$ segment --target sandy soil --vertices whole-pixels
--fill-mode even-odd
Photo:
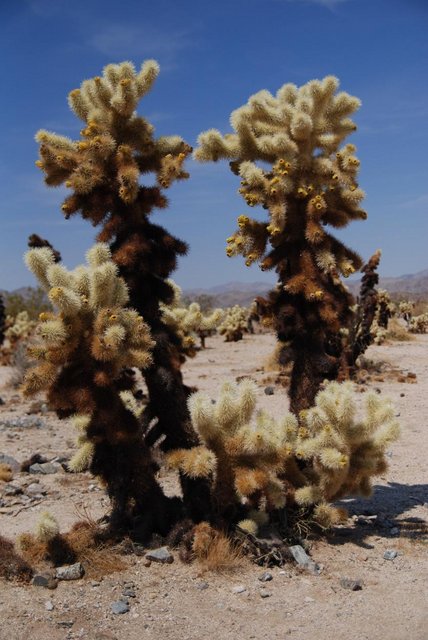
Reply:
[[[344,501],[350,513],[348,524],[338,528],[325,539],[311,542],[311,556],[324,567],[320,575],[312,575],[291,565],[270,570],[273,579],[265,584],[258,580],[265,569],[247,563],[230,575],[203,574],[197,565],[182,565],[176,554],[174,564],[145,566],[144,557],[128,557],[126,569],[95,581],[88,577],[72,582],[61,582],[55,591],[32,586],[24,587],[0,583],[0,640],[61,640],[84,637],[91,640],[136,639],[176,640],[283,639],[393,640],[428,640],[428,485],[425,470],[428,451],[428,336],[420,336],[416,341],[369,348],[368,356],[376,360],[381,359],[417,375],[417,384],[406,384],[392,380],[374,383],[380,392],[393,398],[402,426],[402,438],[389,452],[390,466],[387,476],[379,478],[372,498],[368,500],[353,499]],[[90,474],[70,474],[60,472],[42,477],[31,474],[16,473],[12,483],[0,485],[0,533],[12,539],[20,532],[32,530],[40,512],[48,510],[55,515],[64,531],[85,511],[97,518],[108,510],[108,501]],[[268,396],[263,391],[269,374],[262,368],[273,349],[274,337],[266,334],[246,337],[241,343],[225,344],[218,336],[207,340],[208,348],[186,364],[184,372],[186,381],[215,397],[221,380],[250,374],[259,384],[260,405],[278,416],[288,405],[285,389],[277,386],[274,395]],[[13,390],[4,385],[0,392],[5,403],[0,409],[0,453],[12,456],[19,462],[38,451],[51,460],[57,456],[69,458],[74,450],[74,434],[67,421],[60,423],[51,412],[31,414],[29,419],[40,418],[43,426],[10,427],[2,421],[25,416],[30,406]],[[129,613],[114,616],[110,604],[119,599],[126,583],[133,583],[136,598],[129,598]],[[24,497],[28,485],[40,480],[46,495],[30,499]],[[342,577],[362,581],[362,590],[352,592],[340,585]],[[12,485],[25,492],[14,496],[6,495],[6,487]],[[394,550],[399,553],[394,560],[383,559],[385,550]],[[4,383],[11,371],[3,367],[0,372]],[[164,482],[171,485],[170,478],[162,477]]]

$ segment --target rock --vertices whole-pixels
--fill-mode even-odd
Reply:
[[[122,592],[123,596],[128,597],[134,598],[136,597],[136,593],[134,589],[130,587],[126,587]]]
[[[398,552],[395,550],[386,550],[383,555],[383,558],[386,560],[393,560],[398,556]]]
[[[47,425],[44,420],[40,418],[32,416],[23,416],[25,417],[12,418],[0,420],[0,426],[7,428],[43,428]]]
[[[39,413],[41,412],[42,405],[42,401],[33,401],[28,408],[26,412],[29,415]]]
[[[350,591],[355,591],[362,590],[362,584],[363,584],[361,580],[355,580],[347,578],[341,578],[340,583],[341,586],[345,589],[352,590]]]
[[[25,490],[25,494],[30,497],[33,497],[41,495],[46,495],[47,491],[45,487],[39,483],[38,482],[34,482],[27,486]]]
[[[259,592],[261,598],[265,599],[266,598],[271,597],[272,593],[267,590],[262,588]]]
[[[304,599],[304,600],[306,603],[310,603],[315,602],[315,599],[311,597],[307,596]]]
[[[273,578],[272,574],[269,572],[265,572],[260,576],[259,575],[258,580],[262,582],[267,582],[272,580]]]
[[[20,465],[18,461],[14,458],[13,457],[3,453],[0,453],[0,464],[4,464],[9,466],[14,474],[20,471]]]
[[[100,631],[95,634],[94,639],[95,640],[117,640],[117,636],[116,636],[112,634],[108,631]]]
[[[5,400],[4,402],[3,398],[0,397],[0,405],[4,405],[5,404]]]
[[[398,536],[400,533],[400,528],[398,527],[392,527],[390,530],[390,535],[394,536]]]
[[[232,593],[238,594],[246,592],[246,590],[245,586],[241,585],[237,585],[232,588]]]
[[[48,462],[44,463],[38,463],[32,464],[29,468],[29,472],[35,474],[39,473],[45,475],[54,474],[64,470],[63,469],[60,463],[54,462]]]
[[[195,585],[197,590],[202,590],[200,591],[208,589],[209,586],[208,583],[203,581],[204,582],[200,582]]]
[[[272,386],[267,386],[266,388],[265,386],[264,392],[265,394],[271,396],[269,395],[274,395],[275,391],[275,388]]]
[[[59,567],[57,567],[56,572],[56,577],[60,580],[75,580],[79,579],[83,576],[85,572],[83,567],[80,562],[75,564]]]
[[[33,578],[31,584],[35,586],[43,587],[52,590],[58,587],[58,582],[56,578],[52,574],[45,572],[46,573],[36,574]]]
[[[4,496],[16,496],[22,494],[23,492],[22,488],[16,485],[9,483],[10,484],[6,484],[3,488],[3,492]]]
[[[54,609],[54,605],[52,601],[50,600],[49,600],[45,602],[45,609],[48,611],[53,611]]]
[[[69,628],[73,627],[74,623],[74,620],[65,620],[63,621],[58,621],[57,624],[59,627],[64,628]]]
[[[146,553],[146,559],[154,562],[171,564],[174,560],[173,554],[171,554],[166,546],[156,549],[152,550]]]
[[[128,604],[124,602],[119,600],[120,601],[116,601],[111,604],[111,610],[113,614],[118,615],[124,614],[128,612],[129,612],[129,606]]]
[[[301,545],[294,545],[289,547],[289,550],[292,555],[294,559],[298,564],[300,566],[304,568],[308,571],[314,575],[319,575],[322,570],[322,565],[316,563],[308,556],[306,552]]]

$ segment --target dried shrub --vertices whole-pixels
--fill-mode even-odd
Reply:
[[[32,579],[33,571],[27,561],[15,552],[13,543],[6,538],[0,535],[0,578],[12,581],[24,582],[28,582]]]

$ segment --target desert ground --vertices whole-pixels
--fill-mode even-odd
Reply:
[[[377,479],[372,498],[342,500],[349,511],[349,520],[324,537],[308,539],[308,549],[314,561],[323,567],[316,575],[290,562],[283,567],[263,568],[245,559],[238,568],[226,573],[205,572],[196,564],[184,565],[173,548],[173,564],[148,563],[144,555],[123,555],[122,569],[102,576],[88,572],[78,581],[60,581],[56,589],[0,582],[0,640],[65,640],[81,638],[91,640],[202,640],[263,639],[370,640],[428,640],[428,487],[426,469],[428,450],[428,336],[418,336],[415,340],[370,347],[366,355],[375,362],[383,361],[385,371],[377,374],[369,386],[393,400],[402,428],[401,439],[390,448],[388,474]],[[19,464],[36,452],[49,460],[67,461],[75,450],[75,435],[67,421],[58,421],[42,402],[27,402],[8,382],[13,371],[2,366],[0,395],[4,403],[0,408],[0,454],[13,458],[14,476],[11,482],[0,484],[0,534],[13,540],[22,532],[32,531],[40,513],[47,510],[56,517],[63,532],[84,515],[97,519],[108,511],[108,500],[94,478],[87,473],[69,474],[58,464],[56,474],[20,473]],[[259,405],[277,417],[289,407],[285,388],[275,383],[275,374],[264,367],[275,346],[273,334],[247,335],[242,342],[225,344],[219,335],[208,339],[206,349],[184,365],[185,381],[215,398],[222,380],[250,376],[259,384]],[[177,482],[163,471],[160,480],[172,492]],[[121,599],[127,606],[124,614],[114,614],[111,605]],[[401,369],[405,377],[387,374],[390,367]],[[263,392],[268,384],[275,388],[272,396]],[[265,570],[271,574],[266,582],[260,580]],[[357,581],[359,589],[351,590],[352,581]],[[407,378],[409,372],[417,376]]]

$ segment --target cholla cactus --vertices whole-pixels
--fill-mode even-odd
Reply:
[[[409,330],[411,333],[424,334],[428,332],[428,313],[424,313],[420,315],[415,316],[410,319],[409,326]]]
[[[391,317],[395,316],[396,309],[395,305],[392,301],[389,292],[380,288],[377,293],[377,298],[378,304],[376,316],[378,325],[386,330],[388,327],[388,323]]]
[[[256,389],[252,381],[246,380],[237,385],[225,383],[215,404],[201,393],[194,394],[189,402],[193,423],[204,445],[189,451],[178,450],[168,455],[169,464],[192,477],[213,477],[212,492],[217,514],[226,514],[233,522],[233,515],[241,517],[244,504],[249,515],[238,523],[243,528],[254,533],[268,511],[295,503],[312,508],[316,519],[321,526],[327,527],[337,522],[341,512],[331,506],[330,502],[349,494],[370,495],[371,479],[386,470],[385,450],[398,437],[399,427],[391,404],[373,393],[366,396],[366,416],[359,420],[351,383],[329,383],[325,390],[318,393],[314,407],[301,413],[299,420],[289,412],[278,422],[263,411],[256,412]],[[301,469],[296,463],[296,457],[310,464]]]
[[[223,315],[223,309],[215,309],[209,314],[204,315],[198,302],[192,302],[188,307],[184,306],[182,299],[182,289],[172,280],[168,281],[174,291],[174,298],[170,304],[160,304],[163,322],[172,328],[177,336],[181,339],[181,350],[183,354],[192,357],[196,354],[196,336],[200,337],[203,349],[205,346],[205,339],[218,325]]]
[[[398,306],[398,312],[399,316],[403,318],[406,322],[408,327],[409,326],[414,313],[415,305],[414,301],[401,301]]]
[[[13,364],[14,360],[14,355],[19,345],[24,344],[32,337],[36,325],[35,321],[31,319],[27,311],[23,309],[23,311],[18,312],[16,316],[8,315],[6,316],[4,326],[5,326],[4,339],[1,349],[1,359],[3,364],[8,365]]]
[[[169,464],[191,477],[214,477],[212,488],[213,506],[217,515],[225,515],[233,520],[233,513],[239,511],[240,502],[246,501],[248,507],[257,508],[263,497],[266,501],[267,509],[278,508],[285,504],[285,492],[277,474],[283,469],[293,450],[288,443],[290,432],[294,433],[297,427],[296,419],[290,414],[283,420],[278,423],[261,410],[255,414],[256,398],[256,385],[248,379],[242,381],[239,385],[225,383],[215,404],[201,392],[190,396],[189,405],[193,424],[204,445],[187,451],[182,449],[171,452],[168,457]]]
[[[123,526],[131,510],[146,508],[152,499],[159,500],[163,495],[154,478],[153,465],[149,451],[143,442],[140,424],[134,413],[127,408],[121,397],[121,374],[126,367],[145,368],[151,364],[151,351],[154,345],[148,327],[136,311],[126,307],[129,297],[128,290],[112,260],[108,245],[99,243],[93,246],[87,253],[88,264],[71,271],[56,263],[53,251],[48,248],[31,249],[26,255],[26,263],[47,293],[56,311],[52,313],[42,313],[37,331],[41,342],[30,348],[30,355],[40,363],[28,372],[25,379],[24,391],[27,396],[46,389],[49,403],[61,419],[71,416],[79,432],[79,450],[70,463],[71,470],[80,471],[88,468],[106,484],[113,506],[111,525]]]
[[[0,349],[2,345],[5,337],[6,321],[5,307],[3,297],[0,293]]]
[[[336,377],[342,345],[338,332],[350,322],[352,298],[340,281],[340,274],[347,277],[362,265],[360,257],[327,232],[324,226],[343,227],[353,220],[364,220],[368,216],[359,205],[365,194],[358,186],[357,177],[359,162],[352,144],[341,145],[346,136],[357,128],[349,117],[360,105],[359,100],[343,92],[337,94],[338,80],[330,75],[321,81],[314,80],[299,88],[291,84],[282,86],[274,97],[267,91],[261,91],[250,98],[247,104],[232,113],[230,122],[236,132],[222,136],[216,129],[200,134],[195,157],[201,161],[215,161],[228,157],[232,172],[241,177],[240,192],[249,206],[261,205],[268,213],[268,221],[262,222],[241,214],[238,218],[238,229],[228,240],[227,255],[242,254],[248,266],[258,261],[262,270],[276,268],[281,286],[270,295],[279,339],[290,344],[295,353],[290,393],[293,412],[311,406],[322,379]],[[268,165],[266,169],[258,165],[260,161]]]
[[[236,305],[232,307],[226,308],[224,312],[224,316],[221,323],[218,327],[218,333],[225,336],[225,342],[235,342],[240,340],[243,338],[243,334],[248,330],[248,323],[249,311],[247,308]]]
[[[369,393],[365,398],[365,415],[363,419],[358,419],[356,402],[352,389],[352,383],[342,383],[332,382],[316,396],[315,406],[301,415],[299,434],[295,447],[297,457],[311,463],[306,472],[309,484],[298,489],[295,494],[296,503],[303,505],[318,505],[314,513],[322,525],[330,525],[338,513],[326,503],[348,495],[357,494],[367,496],[371,494],[371,481],[373,477],[384,473],[387,467],[385,456],[386,449],[399,436],[399,427],[392,404],[375,393]]]
[[[152,365],[142,371],[149,393],[149,402],[142,418],[145,428],[156,418],[157,436],[163,436],[161,448],[192,447],[198,439],[191,429],[187,405],[188,388],[183,384],[180,366],[182,360],[181,341],[172,328],[161,320],[160,303],[169,304],[173,298],[173,289],[166,279],[176,267],[177,257],[187,252],[187,245],[170,234],[162,227],[152,223],[149,217],[153,210],[167,208],[167,200],[161,190],[189,176],[182,166],[191,149],[179,136],[154,137],[154,126],[136,112],[138,101],[150,91],[159,72],[158,63],[148,59],[137,72],[130,62],[106,65],[102,75],[85,81],[69,94],[69,104],[74,113],[84,122],[79,141],[42,130],[35,136],[40,145],[40,157],[36,164],[44,171],[46,184],[53,186],[63,184],[71,191],[61,206],[66,219],[78,213],[94,225],[102,225],[97,240],[110,243],[113,258],[128,286],[130,305],[142,315],[149,326],[155,341]],[[185,501],[197,503],[199,493],[191,482],[183,488]],[[143,186],[142,176],[155,173],[156,186]]]

